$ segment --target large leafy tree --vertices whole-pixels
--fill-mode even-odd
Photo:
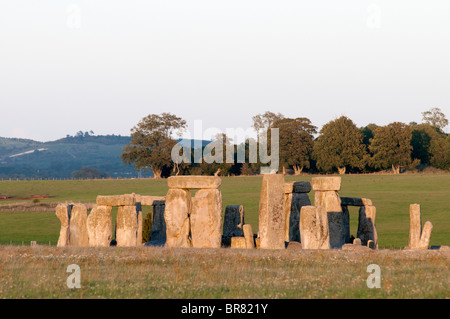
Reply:
[[[173,164],[171,156],[172,149],[177,142],[173,137],[174,133],[179,133],[186,128],[186,121],[170,113],[164,113],[160,114],[151,114],[143,118],[136,126],[131,129],[131,143],[125,147],[121,156],[124,163],[129,165],[133,165],[135,169],[152,170],[155,178],[161,178],[163,172],[169,172]]]
[[[411,144],[412,132],[412,128],[406,124],[399,122],[395,122],[385,126],[376,128],[374,132],[374,136],[371,140],[370,149],[373,154],[372,161],[371,159],[372,165],[376,168],[386,169],[392,167],[394,174],[398,174],[401,167],[412,165],[411,154],[412,148]]]
[[[423,112],[422,111],[423,121],[440,130],[441,132],[449,123],[449,122],[445,115],[441,110],[440,108],[434,107],[427,111]]]
[[[351,119],[341,115],[341,117],[329,122],[322,127],[320,134],[314,145],[314,156],[316,160],[316,165],[318,169],[328,172],[338,169],[339,173],[344,174],[346,169],[363,168],[367,157],[367,153],[363,141],[363,135]]]
[[[316,127],[312,125],[310,120],[307,118],[285,118],[276,120],[273,124],[273,128],[279,128],[279,161],[281,167],[292,167],[294,170],[296,175],[300,174],[304,167],[309,168],[310,166],[310,160],[313,149],[313,134],[316,133]]]

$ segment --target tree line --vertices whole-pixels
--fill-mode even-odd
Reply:
[[[433,108],[422,113],[422,123],[412,122],[408,124],[396,122],[381,126],[372,123],[364,127],[359,127],[348,117],[342,116],[325,124],[320,130],[306,117],[288,118],[280,113],[267,112],[253,116],[253,128],[256,132],[258,141],[263,136],[270,136],[271,128],[277,128],[279,133],[279,172],[298,174],[303,172],[314,173],[367,173],[390,169],[395,174],[408,170],[414,170],[433,167],[445,170],[450,170],[450,136],[442,130],[449,124],[446,115],[438,108]],[[174,114],[163,113],[161,114],[151,114],[141,120],[131,131],[131,140],[121,155],[123,162],[128,165],[133,165],[136,170],[152,170],[155,178],[167,177],[171,175],[248,175],[259,174],[262,164],[259,160],[250,164],[248,151],[250,140],[246,139],[244,145],[234,145],[232,139],[223,133],[215,137],[215,142],[223,146],[223,163],[207,163],[203,160],[199,163],[194,162],[177,164],[172,161],[171,152],[177,142],[176,135],[180,136],[186,128],[186,121]],[[234,163],[227,163],[225,147],[231,144],[234,149]],[[239,147],[245,147],[246,159],[244,163],[237,162],[237,151]]]

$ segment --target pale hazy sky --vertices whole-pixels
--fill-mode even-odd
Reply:
[[[422,120],[421,112],[437,106],[450,118],[450,0],[418,1],[369,1],[229,0],[225,1],[205,0],[129,0],[125,1],[103,0],[66,1],[60,0],[0,0],[0,136],[30,138],[42,141],[54,140],[76,132],[93,130],[97,134],[130,134],[130,129],[149,113],[171,112],[185,119],[193,132],[193,120],[203,120],[203,127],[234,128],[249,128],[252,123],[251,117],[268,110],[282,113],[288,117],[307,117],[318,127],[341,115],[349,116],[359,127],[373,123],[383,125],[396,121],[408,122]]]

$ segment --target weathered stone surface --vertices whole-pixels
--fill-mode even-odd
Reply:
[[[343,197],[340,197],[342,207],[343,206],[372,206],[372,202],[370,199],[362,198]]]
[[[164,246],[166,242],[166,225],[164,217],[165,207],[165,201],[153,201],[153,215],[152,226],[150,234],[149,245]]]
[[[286,194],[291,193],[309,193],[311,190],[311,184],[308,182],[286,182],[284,186],[284,191]]]
[[[362,245],[361,240],[360,238],[355,238],[353,242],[353,245],[356,245],[361,246]]]
[[[135,200],[137,201],[135,202],[140,202],[142,206],[152,206],[155,201],[165,201],[165,196],[152,196],[136,195]]]
[[[70,215],[69,224],[69,245],[76,247],[85,247],[89,245],[89,239],[87,229],[87,209],[85,205],[81,204],[75,204],[72,208]]]
[[[169,189],[169,190],[166,196],[165,209],[164,216],[166,224],[166,247],[192,247],[190,236],[190,227],[189,214],[191,203],[191,195],[189,191],[185,189]]]
[[[310,206],[311,204],[308,194],[304,193],[290,193],[285,195],[285,242],[291,242],[295,241],[300,242],[301,238],[300,237],[299,224],[301,207],[306,206]]]
[[[421,214],[421,209],[419,204],[411,204],[410,207],[410,224],[409,241],[408,245],[409,247],[414,249],[419,247],[419,243],[421,236],[422,231]]]
[[[228,205],[225,209],[224,219],[223,226],[223,236],[231,238],[232,237],[243,237],[244,213],[244,207],[241,205]]]
[[[361,206],[359,210],[359,217],[357,234],[357,238],[360,238],[362,245],[367,246],[369,240],[373,240],[375,248],[379,247],[378,246],[377,240],[378,242],[376,227],[375,225],[376,209],[374,206]]]
[[[100,195],[97,196],[96,201],[97,205],[112,206],[131,206],[135,205],[136,201],[135,198],[135,194],[125,194],[123,195],[112,195],[108,196]]]
[[[231,248],[244,249],[246,249],[247,248],[246,243],[246,239],[243,237],[232,237],[231,240]]]
[[[116,232],[116,236],[117,246],[122,247],[133,247],[137,246],[138,231],[139,227],[138,222],[138,213],[135,205],[132,206],[119,206],[117,217]]]
[[[260,246],[261,249],[285,249],[285,231],[284,190],[284,176],[280,174],[265,174],[263,177],[260,195],[259,210],[259,224]]]
[[[246,243],[246,247],[247,249],[251,249],[255,248],[254,238],[252,228],[250,224],[244,224],[243,226],[243,230],[244,236]]]
[[[256,238],[255,239],[255,245],[257,249],[260,249],[260,238],[258,237]]]
[[[111,206],[97,205],[91,211],[87,219],[87,228],[89,239],[89,246],[94,247],[109,247],[112,237],[112,221],[111,212],[112,208]]]
[[[341,186],[341,177],[313,177],[311,182],[312,188],[315,191],[339,191]]]
[[[60,233],[57,245],[59,247],[69,246],[69,218],[71,210],[73,205],[65,204],[58,204],[56,207],[56,215],[60,221],[61,223]]]
[[[315,191],[315,206],[323,206],[327,212],[328,217],[329,235],[331,248],[340,248],[346,243],[346,239],[349,232],[349,220],[347,216],[348,211],[343,212],[339,195],[336,191]]]
[[[137,217],[138,227],[137,234],[136,245],[140,245],[143,244],[143,239],[142,234],[143,230],[143,226],[142,207],[141,202],[136,202],[136,205],[135,205],[137,213]]]
[[[305,249],[330,249],[330,242],[328,222],[328,218],[327,213],[324,207],[320,206],[303,206],[301,210],[300,219],[300,229],[302,248]]]
[[[421,249],[428,249],[429,243],[430,243],[431,235],[433,227],[432,223],[430,221],[426,221],[424,225],[420,239],[418,244],[418,248]]]
[[[172,176],[168,178],[168,185],[170,189],[217,189],[221,184],[221,178],[214,176],[201,176],[188,175],[184,176]]]
[[[221,248],[222,228],[222,196],[220,191],[216,189],[199,189],[192,200],[192,205],[190,217],[192,242],[192,247],[199,248]]]
[[[316,191],[315,194],[315,200],[314,202],[315,206],[321,206],[325,207],[326,211],[331,212],[342,212],[341,201],[339,196],[337,192],[335,191]]]

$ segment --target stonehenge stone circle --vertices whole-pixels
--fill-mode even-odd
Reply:
[[[261,249],[285,249],[285,215],[284,180],[284,176],[280,174],[265,174],[263,177],[260,195],[259,210],[259,224],[260,246]]]

